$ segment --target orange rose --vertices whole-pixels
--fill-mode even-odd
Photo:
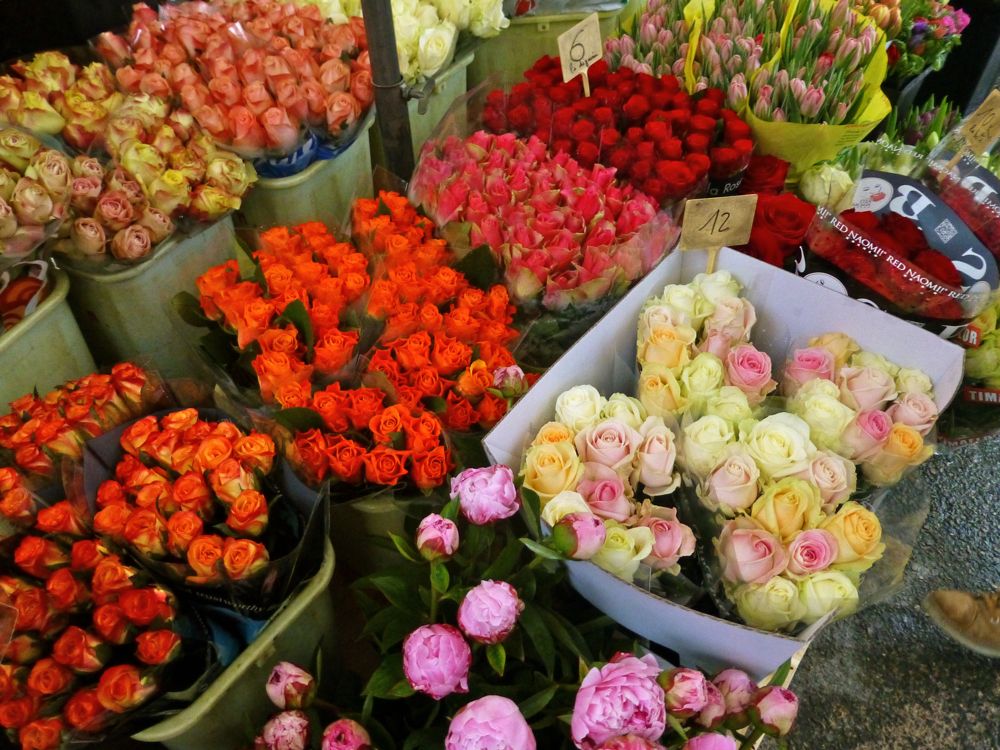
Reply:
[[[468,431],[472,425],[479,421],[479,416],[477,410],[468,400],[453,392],[449,392],[446,397],[446,408],[444,416],[444,422],[446,426],[454,430],[462,432]]]
[[[351,303],[359,299],[369,287],[370,282],[370,278],[366,273],[345,271],[343,267],[340,272],[343,281],[346,300]],[[345,259],[345,266],[348,264],[350,259]]]
[[[7,729],[19,729],[32,721],[39,711],[41,704],[39,698],[31,695],[0,703],[0,725]]]
[[[211,437],[203,440],[196,450],[194,461],[194,470],[203,472],[209,471],[216,468],[232,455],[232,445],[230,441],[221,437]]]
[[[124,401],[128,407],[134,411],[143,406],[143,389],[149,382],[149,377],[143,369],[131,363],[119,363],[112,367],[110,375],[112,384],[116,392]]]
[[[148,468],[133,456],[126,454],[115,470],[117,479],[125,487],[126,493],[133,493],[144,486],[159,482],[165,483],[169,481],[168,477],[164,471],[158,467]]]
[[[11,602],[17,612],[16,629],[22,632],[33,631],[42,632],[47,630],[53,619],[54,612],[47,594],[42,588],[28,587],[16,593]]]
[[[386,233],[381,236],[382,249],[389,258],[390,262],[396,263],[410,255],[413,248],[411,241],[406,235],[395,233]]]
[[[141,554],[156,557],[166,555],[166,522],[155,509],[143,508],[137,508],[130,515],[125,524],[122,534],[125,541]]]
[[[183,432],[182,438],[185,443],[196,444],[208,437],[212,435],[213,425],[204,421],[198,421],[194,425]]]
[[[300,466],[305,476],[307,483],[314,486],[323,481],[329,470],[329,463],[327,455],[327,443],[324,435],[318,428],[297,433],[293,441],[293,462]]]
[[[313,363],[316,371],[329,375],[334,374],[346,366],[353,356],[356,347],[359,341],[359,333],[355,331],[341,331],[336,329],[327,332],[315,346]]]
[[[268,508],[267,501],[263,494],[253,489],[249,489],[244,491],[235,498],[229,508],[229,512],[225,522],[227,527],[238,534],[254,537],[260,536],[267,527],[268,519]]]
[[[293,270],[294,275],[307,289],[311,289],[325,278],[329,277],[330,270],[326,265],[313,261],[312,262],[300,263],[295,266]]]
[[[429,280],[430,297],[429,301],[439,305],[455,297],[463,290],[468,287],[468,282],[463,274],[450,267],[439,267]]]
[[[12,467],[0,467],[0,495],[5,494],[13,489],[23,486],[23,481],[21,475]],[[4,431],[4,427],[0,423],[0,436]],[[16,415],[7,415],[11,417]]]
[[[493,387],[493,376],[492,372],[481,359],[477,359],[457,378],[456,390],[459,394],[471,399],[475,399],[485,393],[487,389]]]
[[[33,665],[27,680],[27,688],[29,693],[43,698],[58,695],[68,690],[73,682],[73,674],[69,669],[50,658],[40,660]]]
[[[337,330],[340,324],[340,314],[342,309],[339,304],[334,304],[326,303],[314,300],[310,306],[308,312],[310,320],[313,326],[316,337],[321,338],[326,332]]]
[[[386,408],[379,414],[377,414],[370,419],[368,427],[372,434],[373,440],[377,443],[391,445],[394,441],[395,437],[403,435],[405,426],[410,420],[411,416],[409,408],[399,405],[394,405]]]
[[[363,457],[366,480],[375,484],[394,486],[407,474],[407,462],[411,455],[411,451],[396,450],[385,446],[379,445]]]
[[[188,510],[181,510],[170,516],[166,523],[167,539],[166,545],[169,552],[178,557],[184,557],[191,542],[203,533],[203,520],[195,513]]]
[[[478,341],[478,350],[479,358],[483,360],[491,371],[495,371],[496,369],[515,365],[516,361],[508,349],[502,345],[494,341],[486,340]]]
[[[106,710],[97,699],[97,687],[90,687],[77,691],[67,702],[63,708],[63,716],[68,724],[79,731],[91,733],[101,731],[106,721]]]
[[[505,415],[508,409],[508,403],[506,399],[487,392],[476,406],[479,416],[479,425],[484,429],[490,429],[498,423]]]
[[[431,363],[441,375],[448,375],[459,371],[471,364],[472,351],[471,347],[447,335],[441,334],[435,336],[431,357]]]
[[[382,373],[390,383],[397,386],[404,381],[401,368],[398,362],[395,360],[393,352],[387,349],[377,349],[369,358],[367,369],[369,373]]]
[[[316,302],[330,307],[334,309],[342,309],[346,304],[344,285],[343,280],[335,277],[330,277],[322,280],[316,287],[311,290],[311,297]]]
[[[451,467],[450,455],[445,447],[440,445],[428,453],[414,456],[412,476],[417,487],[423,490],[428,490],[441,485],[445,481]]]
[[[181,648],[181,638],[171,630],[167,629],[147,631],[139,635],[137,639],[137,646],[136,655],[140,662],[153,666],[157,666],[171,662],[179,655]]]
[[[237,332],[237,344],[240,349],[245,349],[259,337],[263,332],[267,330],[276,314],[275,306],[271,301],[260,298],[250,300],[234,314],[232,322]]]
[[[34,445],[23,445],[15,450],[14,457],[15,463],[29,474],[36,474],[44,476],[49,476],[53,474],[54,468],[52,461],[41,449]]]
[[[131,424],[122,434],[120,440],[120,445],[128,454],[139,457],[143,448],[147,442],[159,433],[159,427],[155,416],[147,416]]]
[[[143,677],[137,667],[127,664],[110,667],[101,675],[97,688],[97,696],[99,701],[104,708],[115,713],[123,713],[140,705],[149,699],[156,692],[156,686],[152,677]]]
[[[196,471],[190,471],[180,476],[174,483],[172,489],[172,497],[181,510],[193,512],[203,519],[209,518],[213,510],[213,503],[210,489],[203,475]]]
[[[201,296],[200,303],[203,310],[209,318],[218,319],[221,315],[214,301],[214,297],[221,291],[236,284],[239,279],[238,263],[234,260],[229,260],[223,264],[213,267],[196,279],[196,285]]]
[[[61,568],[50,575],[46,583],[45,587],[52,605],[57,611],[66,612],[74,609],[89,599],[89,591],[83,583],[78,580],[70,568]]]
[[[423,392],[413,386],[397,385],[395,396],[397,403],[406,407],[411,410],[419,409],[423,408],[422,400],[424,396]]]
[[[96,500],[98,506],[102,508],[110,505],[123,504],[127,502],[123,486],[117,480],[105,480],[98,488]]]
[[[263,474],[269,474],[272,469],[276,451],[273,439],[269,436],[258,432],[253,432],[238,439],[234,444],[234,453],[248,469],[258,471]]]
[[[125,617],[134,625],[140,628],[147,627],[155,621],[168,622],[174,618],[174,610],[170,595],[164,589],[157,587],[148,587],[139,589],[131,589],[120,594],[118,603]]]
[[[393,342],[390,346],[396,360],[403,369],[407,371],[430,365],[431,361],[430,357],[433,341],[431,335],[425,331],[421,331],[406,338]]]
[[[26,665],[32,663],[42,656],[48,645],[46,641],[26,633],[22,633],[13,637],[8,644],[5,653],[5,659],[13,665]]]
[[[347,399],[346,411],[353,429],[364,429],[369,423],[371,418],[382,411],[386,394],[381,389],[368,387],[360,387],[346,391]]]
[[[394,312],[387,318],[384,330],[381,335],[381,341],[391,341],[411,335],[421,327],[419,319],[420,313],[420,307],[414,302],[409,302],[397,306]]]
[[[95,568],[91,580],[91,589],[93,597],[98,604],[106,603],[107,598],[132,587],[132,579],[137,574],[135,570],[122,564],[117,555],[109,555],[100,561]]]
[[[175,431],[182,433],[195,425],[199,420],[197,409],[191,408],[186,408],[169,413],[163,416],[160,420],[160,424],[163,429]]]
[[[99,541],[88,539],[75,541],[71,548],[70,558],[71,562],[70,567],[73,571],[82,572],[93,570],[100,561],[110,552]]]
[[[446,334],[462,341],[474,341],[480,328],[480,322],[477,317],[476,310],[463,307],[455,307],[444,316],[443,328]]]
[[[319,414],[330,431],[335,433],[346,432],[350,426],[348,417],[350,401],[349,393],[342,391],[339,383],[332,383],[323,390],[315,393],[312,398],[312,408]]]
[[[331,472],[340,480],[349,483],[357,483],[361,480],[365,450],[359,443],[338,435],[329,438],[326,454]]]
[[[267,402],[273,401],[274,393],[283,382],[308,382],[311,377],[313,368],[295,357],[278,352],[266,352],[254,358],[252,365],[259,381],[262,398]]]
[[[37,578],[45,579],[51,571],[69,564],[69,559],[65,552],[54,542],[37,536],[25,536],[18,545],[14,552],[14,563],[24,572]]]
[[[429,412],[421,410],[416,417],[409,419],[404,427],[406,438],[406,448],[416,454],[425,453],[434,449],[439,445],[442,428],[441,424],[437,417]]]
[[[279,262],[269,263],[263,273],[266,282],[269,295],[273,297],[283,295],[295,282],[295,277],[291,269],[287,266]]]
[[[0,664],[0,703],[6,702],[14,697],[19,693],[23,682],[24,670],[12,664]]]
[[[223,438],[232,444],[245,435],[237,425],[230,421],[219,421],[221,422],[210,423],[211,430],[206,437],[212,437]]]
[[[279,385],[275,391],[274,396],[274,400],[283,408],[306,408],[309,406],[311,397],[311,385],[308,383],[302,383],[294,381],[288,381]]]
[[[121,645],[129,641],[135,629],[125,616],[120,606],[116,604],[105,604],[95,609],[92,616],[92,622],[94,629],[104,640],[113,645]]]
[[[226,538],[222,560],[226,575],[232,580],[244,580],[265,569],[269,561],[268,553],[264,545],[247,539]]]
[[[289,326],[285,328],[269,329],[258,338],[258,342],[263,352],[276,352],[291,355],[295,354],[299,350],[298,331],[294,326]]]
[[[22,750],[57,750],[63,745],[63,731],[65,727],[61,718],[57,717],[37,719],[21,727],[18,733],[18,737]]]
[[[437,331],[444,324],[444,318],[436,305],[428,303],[421,305],[419,313],[419,320],[421,328],[426,331],[433,333]]]
[[[424,282],[414,263],[398,263],[389,268],[388,277],[397,287],[401,299],[405,302],[411,302],[423,296]]]
[[[381,279],[373,282],[368,300],[367,311],[370,316],[377,318],[383,318],[396,308],[398,303],[397,290],[397,286],[393,283],[385,279]]]
[[[50,419],[42,424],[36,433],[36,441],[50,452],[59,455],[66,456],[72,459],[79,459],[82,454],[82,447],[83,441],[78,433],[62,419]]]
[[[176,506],[172,496],[171,486],[167,483],[157,483],[142,487],[135,493],[135,503],[138,508],[153,510],[158,510],[166,514],[173,512]]]
[[[109,655],[108,650],[102,639],[76,626],[69,626],[54,643],[52,649],[52,658],[61,665],[79,674],[88,674],[101,670]]]
[[[252,471],[248,471],[237,458],[228,458],[208,474],[209,482],[217,498],[226,505],[230,504],[243,492],[250,489],[257,489],[258,483],[256,478]]]
[[[176,430],[164,429],[158,433],[152,436],[143,447],[143,452],[155,459],[161,466],[168,467],[172,465],[174,452],[182,438],[181,432]]]
[[[35,502],[30,492],[25,487],[16,487],[5,492],[0,500],[0,514],[12,523],[21,526],[29,526],[35,521]]]
[[[196,575],[197,582],[204,583],[215,581],[221,578],[221,573],[218,569],[218,565],[222,557],[223,549],[223,538],[215,535],[202,535],[191,541],[187,551],[187,562]]]

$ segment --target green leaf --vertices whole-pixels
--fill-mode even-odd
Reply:
[[[325,423],[320,415],[313,410],[305,407],[294,407],[278,410],[274,415],[274,419],[283,426],[293,431],[299,432],[311,429],[322,429]]]
[[[305,307],[301,300],[297,299],[291,302],[287,305],[282,313],[276,320],[276,322],[285,322],[290,323],[297,328],[310,353],[311,353],[315,342],[315,338],[314,331],[311,320]]]
[[[235,346],[237,341],[235,337],[227,333],[222,328],[215,328],[209,330],[199,341],[199,345],[209,359],[224,369],[228,369],[238,358]]]
[[[534,604],[527,603],[518,623],[541,660],[549,677],[553,676],[555,660],[555,648],[552,637]]]
[[[592,661],[592,657],[585,641],[570,622],[560,617],[558,613],[541,607],[540,612],[549,629],[559,643],[579,658],[588,662]]]
[[[445,414],[447,407],[447,402],[442,397],[432,397],[425,400],[425,402],[429,410],[437,414]]]
[[[496,558],[482,574],[481,577],[484,580],[502,580],[507,578],[514,570],[520,557],[522,549],[522,544],[520,540],[516,538],[511,538]]]
[[[198,299],[192,294],[188,292],[178,292],[171,300],[171,305],[180,318],[187,324],[198,327],[209,327],[216,324],[205,316],[202,310]]]
[[[390,621],[397,619],[400,613],[399,609],[392,607],[384,607],[368,618],[362,631],[361,636],[372,636],[382,631]]]
[[[519,709],[525,719],[529,719],[543,710],[551,701],[558,691],[558,685],[552,685],[525,699],[519,705]]]
[[[555,560],[564,560],[564,557],[559,553],[540,543],[526,537],[522,537],[519,541],[526,547],[538,556],[543,558]]]
[[[430,567],[430,582],[435,591],[442,594],[447,593],[450,583],[450,577],[446,564],[439,562],[433,562]]]
[[[484,244],[477,247],[467,254],[453,266],[456,270],[464,274],[471,284],[485,291],[499,280],[499,268],[495,256],[488,246]]]
[[[494,529],[489,526],[483,526],[471,525],[465,533],[464,538],[461,543],[463,552],[469,557],[473,557],[482,553],[488,549],[492,543],[495,537]]]
[[[440,750],[444,745],[444,739],[443,728],[428,728],[408,731],[406,740],[402,746],[402,750]]]
[[[409,686],[404,674],[402,653],[386,655],[364,688],[363,694],[370,697],[379,698],[406,697],[395,695],[395,691],[405,692],[401,685]]]
[[[440,513],[443,518],[454,521],[458,519],[460,505],[458,499],[456,498],[451,500],[445,504]]]
[[[784,686],[786,679],[787,679],[791,669],[791,660],[786,660],[774,673],[768,684],[774,686]]]
[[[537,494],[533,491],[521,485],[520,490],[522,500],[521,511],[522,517],[532,536],[536,539],[541,538],[540,525],[540,500]]]
[[[500,642],[495,644],[489,644],[486,649],[487,660],[497,675],[501,677],[504,675],[506,659],[506,653],[504,647]]]
[[[376,211],[375,216],[390,216],[391,212],[389,208],[385,202],[380,197],[378,201],[378,206]]]
[[[418,563],[424,561],[416,547],[406,538],[389,531],[388,534],[396,548],[403,557],[410,561]]]
[[[386,598],[389,602],[405,611],[414,612],[422,612],[422,603],[416,588],[400,577],[389,574],[375,574],[365,579],[377,588]]]

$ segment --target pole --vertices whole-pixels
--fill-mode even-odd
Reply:
[[[367,35],[378,120],[387,168],[406,181],[411,177],[414,168],[413,147],[407,103],[403,95],[403,82],[399,67],[392,16],[391,0],[362,0],[362,9]]]

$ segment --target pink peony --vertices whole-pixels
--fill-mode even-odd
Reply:
[[[686,718],[698,714],[708,706],[709,700],[706,678],[699,670],[687,668],[675,668],[660,675],[659,682],[664,691],[666,710],[678,718]]]
[[[508,518],[517,513],[520,507],[520,502],[514,482],[512,470],[508,466],[498,465],[489,467],[466,469],[451,480],[451,496],[458,499],[462,515],[470,522],[477,525],[484,525]]]
[[[771,686],[760,689],[756,694],[750,709],[751,715],[755,722],[760,724],[769,735],[776,736],[786,736],[791,729],[797,715],[798,707],[798,701],[796,695],[790,690],[777,686]]]
[[[530,727],[516,704],[510,699],[494,695],[488,695],[469,703],[457,712],[451,722],[445,741],[445,750],[535,750],[536,742]]]
[[[647,738],[629,734],[613,738],[600,745],[596,750],[664,750],[664,747],[660,744]]]
[[[718,687],[712,681],[706,681],[705,684],[707,700],[706,704],[695,719],[696,723],[705,728],[713,728],[719,725],[726,715],[726,710],[724,697]]]
[[[255,743],[255,747],[262,747],[268,750],[305,750],[309,747],[310,723],[308,716],[303,711],[283,711],[270,719],[264,726],[260,735]]]
[[[414,689],[439,700],[451,694],[468,692],[468,674],[471,661],[471,649],[459,630],[453,626],[433,624],[419,627],[407,636],[403,643],[403,663],[405,676]]]
[[[731,736],[717,733],[709,733],[696,736],[687,741],[681,750],[738,750],[739,746],[737,742]]]
[[[327,726],[323,732],[321,750],[371,750],[372,746],[370,736],[363,726],[350,719],[340,719]]]
[[[567,557],[577,560],[586,560],[592,558],[603,546],[606,536],[606,527],[599,516],[589,513],[570,513],[560,519],[552,530],[550,539],[554,549]]]
[[[308,708],[315,694],[316,684],[313,676],[296,665],[283,660],[274,666],[265,686],[268,697],[280,709],[291,709]]]
[[[486,644],[500,643],[510,634],[524,608],[524,604],[519,598],[516,590],[508,582],[485,580],[467,592],[458,610],[457,619],[459,626],[465,635],[474,641]]]
[[[609,740],[627,734],[654,741],[663,735],[666,725],[666,715],[664,705],[664,692],[656,680],[661,670],[651,655],[638,658],[628,654],[618,654],[604,667],[591,669],[584,679],[576,696],[571,725],[572,738],[577,747],[583,750],[593,750]]]
[[[419,524],[416,534],[416,541],[417,547],[423,557],[428,560],[446,559],[451,557],[459,546],[459,535],[457,526],[454,522],[437,514],[429,514]]]

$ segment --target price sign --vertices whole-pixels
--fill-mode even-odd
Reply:
[[[595,12],[559,36],[557,40],[564,82],[568,82],[579,75],[583,76],[585,96],[590,96],[588,72],[588,68],[603,57],[603,45],[598,14]]]
[[[968,119],[963,126],[961,132],[972,152],[978,155],[988,150],[1000,134],[1000,90],[994,89],[986,99]]]
[[[688,200],[685,204],[680,243],[680,250],[692,250],[705,249],[709,250],[708,273],[713,272],[718,251],[725,246],[733,246],[745,244],[750,238],[758,195],[752,195],[696,199]]]

